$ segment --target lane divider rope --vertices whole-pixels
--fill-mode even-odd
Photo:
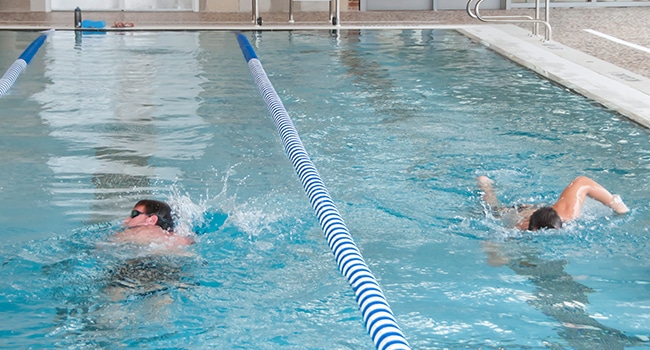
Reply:
[[[48,35],[55,31],[52,29],[44,32],[38,37],[28,46],[14,63],[7,70],[0,80],[0,96],[5,95],[15,82],[19,76],[24,70],[45,41]]]
[[[367,330],[377,349],[411,349],[397,322],[376,279],[365,262],[359,250],[347,228],[319,174],[309,157],[290,118],[249,41],[242,33],[237,33],[237,39],[245,59],[261,94],[280,134],[286,154],[291,161],[309,198],[312,208],[316,214],[329,246],[333,253],[340,271],[347,279],[355,294]]]

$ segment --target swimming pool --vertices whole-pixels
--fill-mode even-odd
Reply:
[[[0,185],[0,221],[3,232],[0,277],[0,334],[8,347],[85,347],[373,349],[349,286],[339,273],[294,171],[284,154],[275,129],[231,32],[112,33],[76,35],[68,31],[53,34],[9,93],[0,99],[4,176]],[[600,343],[615,348],[649,348],[650,316],[648,252],[650,147],[648,131],[508,61],[451,30],[378,31],[363,30],[333,34],[328,31],[250,33],[249,37],[370,268],[378,279],[413,349],[442,348],[597,348]],[[107,288],[128,263],[147,252],[109,249],[102,242],[116,229],[135,201],[143,196],[169,200],[179,213],[181,223],[200,232],[191,256],[160,257],[134,265],[161,267],[152,285],[137,285],[125,299],[111,300]],[[619,218],[594,202],[587,203],[584,216],[560,232],[524,234],[510,230],[484,212],[474,178],[485,173],[495,179],[504,203],[552,202],[564,186],[577,175],[588,175],[622,196],[633,211]],[[15,50],[0,51],[0,67],[8,67],[35,35],[31,33],[0,32],[3,43],[15,42]],[[511,260],[504,266],[489,266],[486,253],[497,250]]]

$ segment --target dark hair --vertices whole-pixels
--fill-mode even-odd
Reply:
[[[156,215],[158,218],[156,225],[161,227],[164,230],[169,231],[173,230],[174,222],[172,217],[171,210],[170,206],[166,203],[161,201],[145,199],[140,201],[134,206],[140,206],[140,205],[145,207],[145,213],[148,215]]]
[[[560,217],[556,211],[551,207],[542,207],[534,212],[530,217],[529,222],[528,230],[537,230],[542,228],[546,228],[557,229],[562,228],[562,221]]]

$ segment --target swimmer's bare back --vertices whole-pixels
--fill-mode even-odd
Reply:
[[[130,243],[140,245],[144,245],[157,244],[172,247],[187,246],[195,243],[193,239],[189,237],[185,237],[177,235],[172,232],[166,231],[158,226],[137,226],[128,228],[114,235],[111,240],[118,243]]]

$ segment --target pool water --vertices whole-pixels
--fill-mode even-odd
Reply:
[[[6,348],[94,348],[98,347],[308,349],[373,349],[351,289],[338,269],[232,33],[220,32],[173,32],[89,33],[55,32],[1,101],[0,135],[3,176],[0,180],[0,336]],[[650,238],[650,135],[647,130],[509,61],[451,30],[365,30],[357,31],[261,32],[247,34],[371,270],[379,281],[405,335],[414,349],[545,349],[650,348]],[[586,202],[583,217],[554,232],[517,232],[484,209],[475,180],[478,175],[490,175],[504,204],[551,202],[574,177],[585,174],[622,196],[632,212],[620,217],[595,201]],[[181,227],[197,232],[197,243],[183,255],[153,256],[148,249],[116,246],[106,242],[138,199],[157,198],[171,202]],[[0,67],[8,67],[36,35],[30,32],[0,32]]]

